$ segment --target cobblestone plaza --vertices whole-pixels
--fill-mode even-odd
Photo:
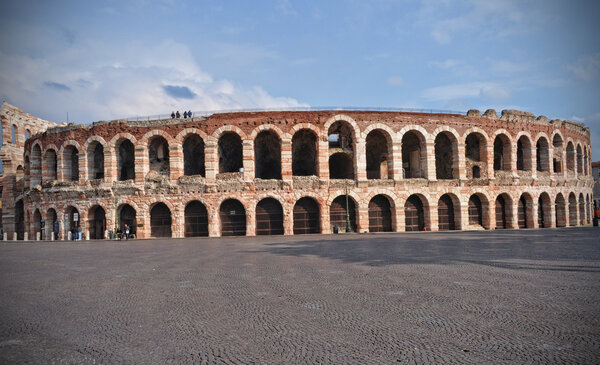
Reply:
[[[124,241],[0,243],[0,363],[219,363],[236,364],[259,363],[375,363],[465,363],[478,364],[563,363],[592,364],[600,362],[600,230],[590,227],[544,230],[468,231],[345,235],[177,239]]]

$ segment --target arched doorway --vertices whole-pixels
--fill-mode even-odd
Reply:
[[[200,201],[194,200],[186,205],[184,214],[185,216],[185,237],[189,237],[208,236],[208,215],[206,207]]]
[[[294,234],[304,234],[319,233],[321,232],[320,223],[320,211],[318,203],[313,199],[309,197],[304,197],[299,199],[294,206],[293,212],[294,226]]]
[[[538,228],[551,228],[550,211],[550,203],[551,205],[550,199],[547,193],[542,193],[538,199]]]
[[[104,233],[106,229],[106,219],[105,210],[100,206],[95,206],[90,209],[88,215],[89,225],[89,229],[90,239],[104,239]]]
[[[386,196],[382,195],[376,195],[370,200],[369,205],[369,232],[392,232],[392,216],[390,202]]]
[[[150,211],[151,237],[171,237],[172,233],[171,228],[172,223],[171,212],[167,206],[163,203],[156,203]]]
[[[119,221],[118,223],[120,228],[123,230],[125,223],[130,229],[130,237],[132,234],[136,234],[137,225],[136,212],[134,208],[128,204],[123,204],[118,208]]]
[[[425,220],[423,204],[420,198],[416,195],[411,195],[407,200],[405,204],[405,231],[425,231]]]
[[[256,235],[280,235],[284,233],[283,228],[283,210],[281,205],[275,198],[264,198],[256,205]]]
[[[254,141],[255,173],[255,178],[266,179],[281,179],[281,141],[278,135],[274,132],[270,130],[259,132]]]
[[[32,234],[31,239],[35,241],[38,232],[40,235],[40,239],[43,240],[44,236],[41,224],[42,218],[41,213],[38,208],[37,210],[36,208],[33,215],[33,219],[31,223],[32,229]]]
[[[528,218],[527,205],[527,201],[524,195],[522,195],[519,200],[518,203],[518,227],[522,229],[523,228],[528,228]]]
[[[566,204],[565,200],[562,194],[558,194],[555,200],[555,213],[556,227],[566,227],[567,223]]]
[[[221,236],[242,236],[246,235],[246,216],[244,207],[237,199],[227,199],[221,204],[220,208],[221,230]]]
[[[454,205],[452,199],[449,194],[445,194],[440,197],[438,204],[438,228],[440,231],[447,230],[455,230],[456,228],[455,222]]]
[[[496,229],[504,229],[508,228],[508,217],[510,217],[508,213],[509,211],[507,201],[503,195],[499,195],[496,200],[495,207],[496,225]]]
[[[340,232],[346,232],[347,222],[346,195],[341,195],[336,198],[333,201],[330,208],[330,223],[331,227],[337,225]],[[348,197],[348,212],[350,223],[350,227],[352,232],[356,232],[356,209],[354,201],[352,198]]]
[[[77,208],[71,206],[66,209],[66,213],[67,219],[65,220],[64,227],[65,235],[68,235],[69,238],[72,239],[74,238],[73,233],[76,232],[78,233],[78,229],[80,226],[80,215]]]
[[[577,202],[576,197],[572,192],[569,196],[569,225],[572,226],[576,226],[577,224]]]
[[[313,131],[309,129],[301,129],[295,133],[292,139],[292,172],[293,176],[306,176],[317,175],[317,137]]]
[[[483,213],[482,204],[480,199],[475,193],[469,198],[468,207],[469,225],[474,225],[483,226]]]

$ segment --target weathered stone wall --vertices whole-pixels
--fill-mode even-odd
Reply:
[[[417,229],[438,230],[439,220],[447,213],[439,204],[443,195],[450,195],[456,229],[494,229],[501,214],[497,212],[498,196],[506,196],[502,224],[508,227],[555,227],[557,206],[561,222],[577,225],[590,223],[592,184],[590,161],[590,131],[577,123],[554,121],[548,123],[547,118],[517,111],[503,111],[500,118],[492,109],[482,114],[472,109],[467,115],[351,111],[259,112],[215,114],[209,117],[140,122],[115,121],[95,123],[89,126],[66,126],[52,128],[27,140],[24,157],[30,159],[32,168],[25,170],[24,193],[15,198],[24,200],[24,229],[32,237],[38,227],[33,216],[47,220],[56,213],[62,235],[71,223],[64,215],[76,207],[84,233],[99,223],[90,216],[100,207],[105,214],[105,229],[114,228],[125,203],[135,209],[137,237],[148,237],[166,230],[175,237],[183,237],[192,220],[185,212],[188,202],[199,201],[206,207],[207,217],[194,218],[206,223],[208,236],[218,236],[228,229],[224,221],[240,214],[220,211],[222,202],[235,198],[244,207],[245,235],[262,233],[263,226],[283,220],[283,234],[293,234],[302,215],[294,210],[297,201],[305,196],[314,199],[319,209],[318,230],[329,234],[332,230],[331,218],[339,213],[340,205],[333,200],[348,191],[349,199],[356,209],[356,222],[352,222],[360,232],[376,230],[376,215],[384,211],[383,230],[401,231],[412,228],[413,215],[418,220]],[[131,180],[121,181],[124,158],[119,148],[126,139],[134,146]],[[567,142],[583,150],[581,172],[568,170],[565,164]],[[403,137],[409,133],[416,144],[404,161],[419,167],[419,175],[411,179],[403,168]],[[273,179],[259,179],[256,175],[255,157],[280,164]],[[342,154],[349,158],[350,179],[330,179],[330,170],[340,168],[331,157]],[[263,199],[270,197],[279,202],[284,215],[265,223]],[[494,170],[494,141],[499,136],[508,141],[501,170]],[[103,147],[104,177],[96,180],[91,153],[99,144]],[[436,137],[444,133],[445,149],[438,154],[437,164],[445,163],[444,179],[436,179]],[[293,176],[294,159],[301,161],[303,172],[316,155],[315,176]],[[563,155],[563,168],[557,173],[549,164],[538,171],[537,156],[544,156],[545,165],[555,155]],[[184,175],[186,168],[196,158],[203,158],[203,175]],[[474,132],[478,138],[479,153],[466,155],[466,138]],[[157,215],[151,220],[151,210],[161,202],[168,207],[170,218]],[[239,171],[220,171],[219,167],[238,158],[242,161]],[[240,149],[230,142],[220,145],[221,136],[235,134],[242,140]],[[373,198],[383,194],[389,203],[389,208],[378,208]],[[295,133],[314,133],[316,141],[313,147],[308,137],[294,139]],[[552,141],[557,134],[563,142],[561,151],[554,151]],[[43,158],[55,151],[57,167],[55,177],[52,162]],[[375,130],[379,135],[375,143],[367,142],[367,136]],[[546,142],[544,151],[536,151],[536,143],[543,138]],[[412,194],[421,202],[413,213]],[[279,155],[269,159],[264,152],[277,153],[273,148],[279,148]],[[79,157],[78,165],[70,158],[75,148]],[[307,150],[306,155],[293,145],[294,140]],[[333,143],[328,134],[339,134],[341,139]],[[183,150],[193,144],[196,155]],[[49,237],[52,225],[47,224],[44,236]],[[189,136],[194,136],[195,144],[184,143]],[[256,137],[262,132],[269,132],[269,138]],[[517,151],[517,140],[526,148]],[[72,170],[78,172],[77,180],[73,178]],[[269,176],[263,165],[262,176]],[[473,176],[475,166],[480,178]],[[367,173],[367,155],[371,162]],[[203,153],[198,153],[198,146],[203,146]],[[268,145],[256,146],[266,140]]]

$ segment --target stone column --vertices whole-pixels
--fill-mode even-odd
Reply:
[[[363,233],[369,232],[369,215],[368,206],[366,207],[356,207],[357,209],[357,223],[356,221],[357,227],[357,233]]]
[[[366,143],[362,139],[354,144],[355,152],[354,150],[355,162],[354,160],[355,167],[355,178],[359,183],[362,187],[362,185],[366,186],[367,182],[366,161]]]
[[[456,163],[457,165],[458,174],[455,176],[453,176],[453,178],[462,180],[466,180],[467,179],[466,168],[465,145],[464,143],[458,143],[457,148],[457,156],[455,156],[457,159]],[[453,174],[454,172],[454,167],[453,165]]]
[[[135,146],[134,152],[135,154],[135,184],[145,184],[145,178],[149,171],[149,160],[147,148],[140,146]]]
[[[429,225],[426,224],[428,232],[429,231],[439,231],[439,225],[438,208],[437,201],[435,204],[429,203]]]
[[[253,148],[254,144],[253,141],[245,140],[242,141],[243,147],[243,157],[244,179],[245,182],[253,182],[255,175],[255,169],[254,152]]]
[[[282,180],[290,182],[292,181],[292,146],[291,141],[282,141],[281,148],[281,168]]]
[[[216,143],[212,142],[206,141],[205,148],[205,180],[207,184],[214,184],[216,180],[216,176],[219,170],[218,147]]]
[[[109,182],[113,182],[118,180],[118,169],[115,148],[104,148],[104,181]]]
[[[78,157],[79,163],[79,182],[83,184],[88,180],[88,164],[86,151],[79,151]]]
[[[392,174],[391,178],[396,181],[403,180],[402,165],[402,151],[400,142],[393,142],[392,147]]]
[[[426,173],[423,177],[429,179],[427,180],[435,181],[437,180],[436,176],[435,153],[435,142],[427,142],[425,145],[426,151],[425,158],[421,157],[421,171]]]
[[[182,146],[178,143],[174,143],[169,146],[170,172],[170,180],[172,184],[177,184],[179,179],[184,173],[184,163]]]
[[[317,146],[318,148],[318,158],[317,162],[318,166],[318,173],[321,180],[326,179],[324,180],[329,180],[329,147],[327,139],[327,136],[324,136],[325,140],[318,140]]]

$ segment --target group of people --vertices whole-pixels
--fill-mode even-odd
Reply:
[[[181,115],[179,111],[177,111],[171,113],[171,118],[173,119],[177,118],[181,118]],[[189,111],[184,111],[183,116],[183,118],[190,118],[192,117],[192,113],[191,110]]]
[[[80,226],[76,227],[72,227],[70,230],[71,238],[71,240],[75,241],[76,240],[82,240],[82,230]]]
[[[124,239],[128,240],[130,238],[135,238],[135,234],[131,233],[130,228],[127,224],[124,224],[124,226],[122,230],[121,227],[118,227],[116,231],[117,238],[120,240]]]

